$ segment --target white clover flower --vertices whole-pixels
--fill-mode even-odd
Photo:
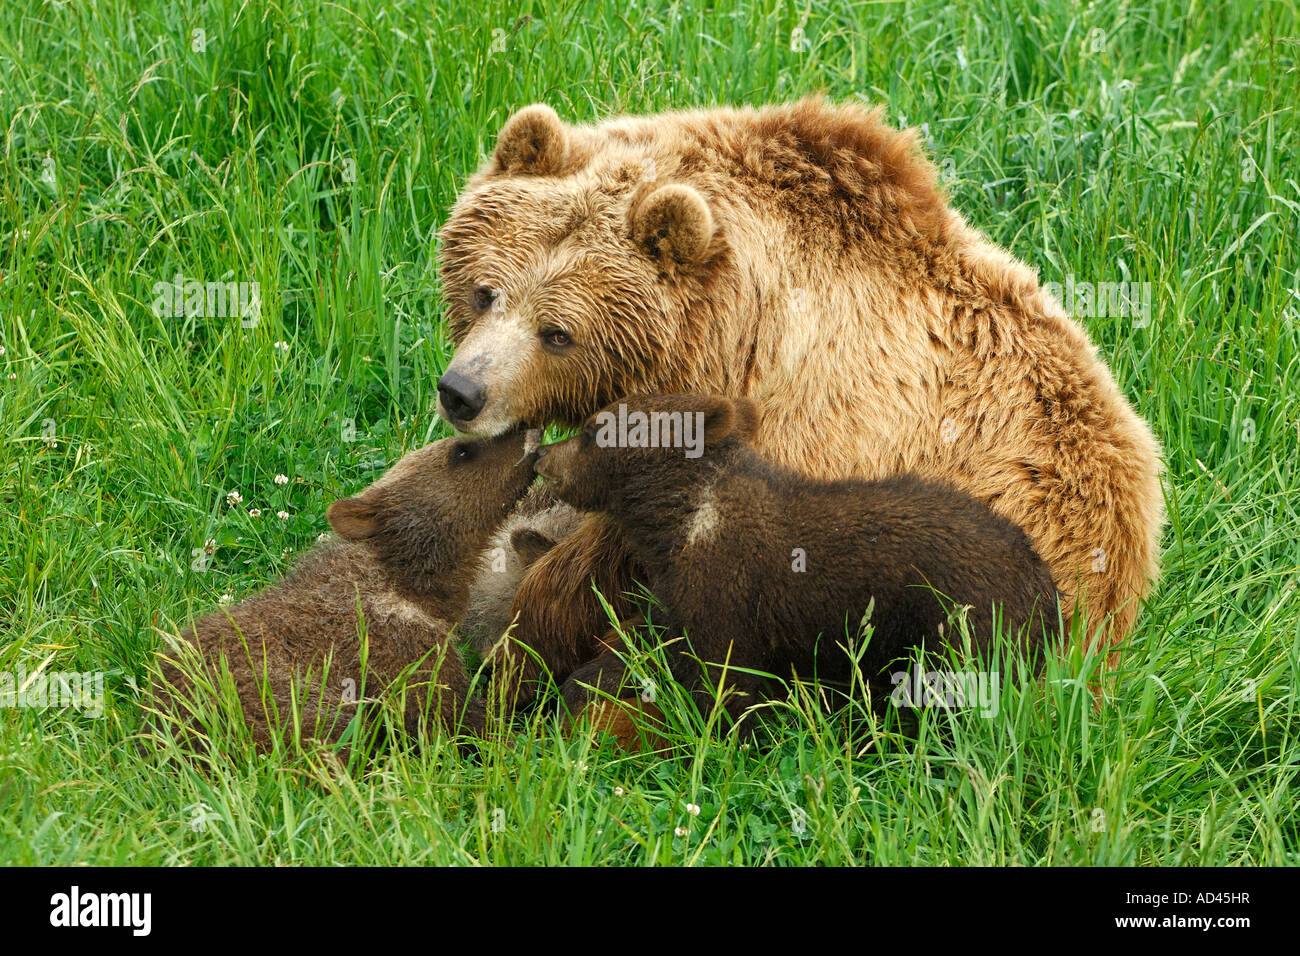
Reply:
[[[616,786],[613,791],[614,795],[619,796],[623,796],[625,791],[621,786]]]
[[[243,501],[242,495],[237,491],[230,491],[226,497],[229,505],[233,507],[239,504]]]
[[[290,348],[289,344],[282,340],[281,340],[274,343],[274,348],[282,352],[288,352]]]
[[[675,836],[684,838],[688,835],[688,831],[686,827],[682,826],[677,826],[674,831]]]
[[[288,483],[289,479],[286,475],[282,474],[276,474],[273,479],[275,484],[280,485],[284,485]]]
[[[12,381],[16,380],[17,376],[13,371],[8,374],[8,380]]]
[[[207,554],[211,554],[215,552],[217,544],[215,539],[208,539],[204,541],[203,551]]]
[[[290,516],[288,512],[284,510],[281,510],[276,513],[277,518],[282,521],[287,521]]]
[[[260,508],[254,508],[249,509],[248,513],[250,517],[255,518],[260,517],[262,513]]]
[[[220,595],[219,600],[219,604],[226,605],[232,603],[234,599],[233,595],[227,593]]]
[[[684,808],[688,814],[698,817],[700,815],[701,809],[699,805],[691,803],[687,803]]]
[[[328,534],[323,532],[317,536],[316,540],[319,542],[325,542],[328,538]]]
[[[0,345],[0,356],[2,356],[6,354],[6,350],[5,350],[4,346]]]

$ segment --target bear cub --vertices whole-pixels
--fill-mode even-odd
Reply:
[[[727,710],[733,721],[764,695],[765,679],[742,668],[839,684],[850,680],[853,663],[841,647],[870,606],[874,634],[862,660],[864,677],[881,687],[881,670],[919,645],[933,651],[942,640],[952,607],[966,606],[972,641],[979,649],[991,643],[995,604],[1000,605],[1003,630],[1035,657],[1059,637],[1058,594],[1047,566],[1020,529],[962,491],[912,476],[873,480],[814,480],[768,462],[751,447],[760,414],[753,400],[697,395],[634,396],[612,404],[586,422],[579,435],[541,449],[535,470],[552,482],[558,497],[579,509],[605,512],[623,532],[646,583],[667,609],[665,639],[688,637],[693,655],[680,642],[671,657],[673,676],[702,703],[719,678],[700,669],[729,662]],[[615,695],[624,678],[624,662],[611,650],[571,674],[562,692],[573,713],[599,692]]]
[[[584,518],[584,514],[556,498],[548,484],[535,484],[490,541],[482,556],[476,576],[470,587],[468,607],[458,626],[459,633],[469,640],[482,659],[491,660],[503,650],[501,638],[514,623],[512,607],[520,583],[525,573],[536,561],[575,531]]]
[[[338,537],[325,541],[305,555],[285,580],[235,605],[203,616],[184,635],[209,681],[220,658],[226,659],[245,717],[260,750],[269,750],[274,736],[290,737],[294,699],[302,719],[301,735],[337,743],[361,699],[376,699],[406,671],[404,729],[414,737],[429,717],[445,728],[480,733],[485,723],[484,701],[471,697],[463,661],[448,632],[466,608],[479,554],[534,480],[532,452],[522,431],[483,441],[449,437],[408,453],[360,495],[332,502],[326,515]],[[183,670],[164,660],[156,703],[188,729],[190,714],[174,695],[195,692]],[[363,665],[357,607],[362,613],[369,646]]]

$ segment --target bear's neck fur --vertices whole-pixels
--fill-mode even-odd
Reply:
[[[425,539],[390,535],[378,540],[356,542],[335,538],[319,545],[296,566],[285,586],[296,587],[307,581],[327,582],[332,580],[350,590],[360,589],[364,593],[392,592],[409,601],[434,619],[453,622],[463,613],[468,601],[468,588],[475,572],[475,558],[488,541],[485,533],[474,540],[466,540],[453,545],[448,537]]]
[[[372,545],[390,588],[435,617],[445,620],[457,620],[468,605],[469,586],[475,574],[475,559],[486,546],[492,527],[486,532],[472,536],[432,535],[426,537],[414,534],[388,536]]]

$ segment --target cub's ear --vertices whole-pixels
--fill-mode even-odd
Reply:
[[[704,440],[706,444],[716,444],[721,442],[733,433],[736,427],[736,412],[732,400],[724,396],[707,396],[699,403],[699,409],[704,413]]]
[[[511,535],[510,542],[512,547],[518,555],[523,568],[527,568],[556,545],[555,540],[534,528],[522,527],[514,530]]]
[[[353,541],[359,541],[371,537],[379,531],[377,508],[365,495],[338,500],[332,503],[327,510],[327,518],[335,532],[344,538]]]
[[[552,175],[557,174],[565,162],[568,152],[568,136],[562,121],[551,107],[540,103],[524,107],[508,119],[499,134],[495,151],[495,161],[499,171],[509,174]]]
[[[695,262],[702,258],[714,234],[713,216],[705,199],[693,188],[680,184],[669,184],[654,191],[633,206],[629,216],[632,237],[637,246],[651,258],[665,264],[671,261],[681,265]]]
[[[734,432],[744,441],[752,442],[756,437],[761,417],[761,413],[757,402],[747,397],[733,399],[733,407],[735,418]]]

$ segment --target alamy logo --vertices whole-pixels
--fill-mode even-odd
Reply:
[[[1067,313],[1075,318],[1129,318],[1138,320],[1135,327],[1146,327],[1150,322],[1152,299],[1152,287],[1150,282],[1077,282],[1074,274],[1066,275],[1066,283],[1048,282],[1043,285],[1044,291],[1061,301]]]
[[[684,448],[686,458],[698,458],[703,454],[704,432],[704,415],[702,411],[693,412],[629,411],[625,403],[619,403],[617,415],[609,410],[597,414],[595,421],[599,428],[596,437],[598,447],[645,448]]]
[[[936,707],[955,710],[977,705],[982,718],[996,717],[999,709],[999,693],[1000,681],[998,673],[932,671],[923,673],[894,672],[891,676],[891,683],[895,685],[890,700],[895,707],[927,708]]]
[[[51,898],[50,925],[54,927],[131,927],[134,936],[149,936],[151,929],[151,893],[82,893],[77,885],[73,885],[68,893],[56,893]]]
[[[89,718],[101,718],[104,714],[103,672],[45,672],[39,670],[29,676],[25,667],[20,667],[16,673],[6,671],[0,672],[0,708],[16,707],[23,708],[71,708],[84,711]]]
[[[171,282],[159,281],[152,286],[153,301],[152,310],[156,317],[240,318],[242,327],[254,328],[260,320],[260,282],[227,281],[203,282],[177,273]]]

